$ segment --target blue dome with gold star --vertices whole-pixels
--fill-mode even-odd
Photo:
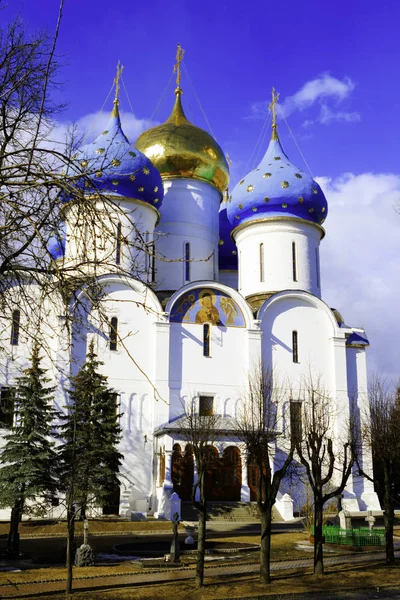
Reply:
[[[147,157],[130,143],[122,130],[118,106],[118,100],[115,100],[113,110],[106,128],[93,142],[82,147],[73,158],[80,172],[87,176],[78,181],[78,186],[81,182],[87,188],[87,193],[96,192],[109,196],[114,196],[138,200],[151,205],[158,209],[162,203],[163,197],[163,187],[161,177],[158,171]]]
[[[327,201],[319,185],[307,173],[293,165],[285,153],[278,137],[276,124],[275,122],[271,140],[265,155],[258,166],[242,179],[235,187],[229,199],[227,206],[227,216],[233,228],[245,222],[275,217],[294,217],[321,225],[327,216]]]

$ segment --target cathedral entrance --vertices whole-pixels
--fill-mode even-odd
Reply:
[[[220,457],[215,447],[209,447],[212,454],[212,458],[206,472],[205,485],[206,498],[210,501],[240,501],[241,497],[241,460],[240,451],[237,447],[231,446],[224,450],[223,455]]]
[[[191,500],[191,496],[193,483],[194,467],[193,452],[190,444],[186,445],[185,451],[183,454],[180,444],[174,444],[173,449],[172,460],[171,477],[172,479],[174,492],[178,494],[181,500]]]

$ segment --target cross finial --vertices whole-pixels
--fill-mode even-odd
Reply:
[[[276,92],[275,88],[272,88],[272,100],[270,104],[269,105],[268,109],[272,111],[272,140],[278,141],[277,129],[276,114],[276,105],[279,99],[280,95],[281,94]]]
[[[115,95],[114,104],[119,104],[119,90],[120,92],[119,81],[121,77],[124,68],[121,64],[119,60],[118,62],[117,67],[117,72],[114,81],[116,87],[115,91]]]
[[[177,46],[176,59],[176,63],[174,66],[174,70],[177,74],[176,79],[177,90],[180,90],[181,76],[181,63],[184,57],[185,52],[182,48],[180,43],[179,42]]]

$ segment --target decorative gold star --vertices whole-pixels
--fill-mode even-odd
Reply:
[[[100,170],[98,171],[96,171],[96,177],[99,178],[102,176],[102,171]]]
[[[241,216],[237,215],[236,214],[235,219],[239,220],[241,218],[239,217]]]
[[[149,175],[150,171],[147,167],[143,167],[143,172],[145,175]]]
[[[239,185],[242,185],[244,183],[245,179],[242,179],[239,183]]]
[[[104,130],[102,134],[102,135],[106,135],[110,132],[108,130]]]
[[[155,204],[159,202],[159,199],[157,198],[155,198],[154,201]]]
[[[270,198],[268,197],[264,197],[264,202],[269,202],[270,200]]]
[[[288,205],[285,203],[283,203],[282,206],[282,208],[287,208]]]
[[[313,213],[314,211],[314,207],[313,209],[312,207],[308,209],[308,211],[309,213]]]
[[[299,179],[303,178],[302,177],[302,175],[298,173],[295,173],[295,177]]]
[[[314,187],[312,188],[313,194],[317,195],[318,193],[318,189]]]
[[[263,177],[266,178],[270,178],[272,174],[269,172],[265,172],[267,173],[264,173]]]
[[[135,181],[136,177],[134,174],[131,174],[130,176],[130,180],[133,181]]]
[[[298,201],[300,204],[304,202],[304,198],[300,196],[299,198],[298,196]]]
[[[252,210],[253,212],[257,212],[257,207],[253,207]]]
[[[98,148],[96,151],[96,153],[101,154],[99,155],[104,154],[105,150],[105,148]]]
[[[274,160],[277,161],[281,160],[281,157],[277,156],[276,157],[275,155]]]
[[[239,209],[243,209],[243,204],[239,204],[238,207]]]
[[[112,183],[115,187],[116,186],[119,184],[118,180],[113,180]]]
[[[326,207],[322,207],[321,212],[324,213],[326,209],[324,208]]]
[[[116,159],[112,159],[112,165],[115,166],[120,166],[121,163],[120,160]]]
[[[82,162],[81,160],[81,164],[82,168],[86,168],[88,166],[88,162],[87,160],[83,160]]]
[[[232,253],[232,255],[237,255],[237,251],[235,250],[233,250]]]
[[[254,185],[248,185],[246,189],[247,192],[252,192],[254,189]]]
[[[132,151],[129,151],[128,154],[132,157],[136,157],[136,153]]]
[[[158,192],[158,186],[155,186],[153,189],[153,190],[155,193]]]
[[[219,247],[220,246],[224,245],[224,241],[220,239],[218,243]]]
[[[139,187],[138,190],[139,192],[143,192],[144,191],[144,187]]]
[[[281,185],[283,189],[284,188],[288,188],[289,186],[289,182],[287,181],[282,181]]]

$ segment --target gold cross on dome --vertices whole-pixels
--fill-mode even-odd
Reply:
[[[181,77],[181,63],[183,60],[185,52],[182,48],[180,43],[178,43],[177,48],[176,59],[176,63],[174,66],[174,70],[177,74],[176,81],[177,89],[180,89]]]
[[[117,66],[117,71],[116,76],[114,80],[115,86],[116,86],[114,103],[118,103],[120,87],[119,85],[119,81],[122,75],[123,69],[124,69],[123,64],[122,66],[119,60]]]
[[[277,134],[276,127],[277,129],[276,114],[276,105],[279,99],[280,95],[281,94],[276,92],[275,88],[272,88],[272,100],[267,109],[272,111],[272,126],[273,130],[272,139],[277,140]]]

